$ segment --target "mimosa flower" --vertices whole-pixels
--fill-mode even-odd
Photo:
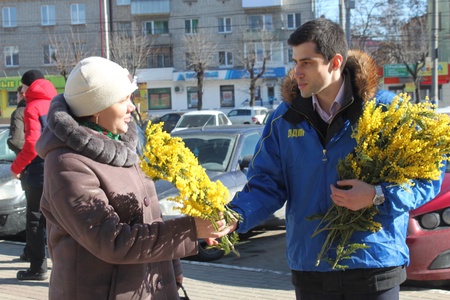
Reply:
[[[448,115],[436,113],[434,105],[427,103],[411,104],[408,94],[400,94],[395,97],[390,105],[377,105],[375,99],[366,103],[362,114],[352,135],[356,142],[355,150],[338,163],[337,170],[340,179],[358,179],[373,185],[377,185],[383,182],[393,185],[400,185],[406,190],[414,184],[413,180],[436,180],[440,178],[443,161],[448,160],[447,156],[450,152],[450,119]],[[358,211],[352,211],[333,204],[325,215],[313,215],[309,219],[322,219],[313,236],[321,232],[328,231],[328,236],[318,256],[316,266],[324,259],[331,264],[333,269],[344,269],[348,267],[340,264],[341,260],[350,258],[352,253],[360,249],[369,248],[365,244],[349,243],[350,238],[355,231],[367,231],[376,232],[381,229],[381,224],[373,220],[373,216],[379,212],[374,205]],[[336,249],[336,259],[330,259],[326,254],[332,249]]]
[[[229,191],[220,181],[212,182],[207,175],[204,168],[199,164],[197,159],[193,153],[184,144],[181,138],[171,136],[166,132],[162,130],[162,123],[158,124],[149,123],[146,130],[146,142],[140,164],[142,171],[155,181],[160,180],[165,180],[170,182],[179,190],[179,195],[173,198],[167,199],[182,204],[177,208],[182,213],[189,216],[210,220],[215,226],[215,221],[220,219],[223,214],[228,225],[234,218],[239,220],[240,216],[225,205],[229,202]],[[217,247],[224,250],[226,255],[231,251],[238,254],[234,247],[238,240],[238,234],[234,232],[229,236],[223,237]]]

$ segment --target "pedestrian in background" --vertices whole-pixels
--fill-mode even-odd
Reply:
[[[179,299],[177,285],[182,284],[183,274],[179,258],[196,254],[198,247],[197,238],[217,238],[229,233],[224,220],[216,221],[217,232],[210,221],[187,216],[163,222],[154,183],[141,170],[136,148],[138,138],[136,125],[131,114],[135,109],[130,96],[137,89],[127,70],[115,63],[100,57],[89,57],[79,62],[68,76],[64,92],[53,99],[48,116],[48,124],[36,145],[39,155],[45,159],[45,178],[41,209],[47,220],[47,237],[49,253],[53,263],[50,281],[49,299]]]
[[[44,172],[44,160],[38,156],[35,150],[35,145],[43,130],[47,123],[47,114],[50,104],[51,99],[57,94],[56,89],[50,81],[46,80],[41,72],[37,70],[29,70],[23,74],[21,79],[23,86],[22,91],[25,95],[26,103],[23,116],[25,133],[24,136],[25,140],[22,148],[11,166],[11,170],[14,177],[20,178],[24,170],[26,173],[26,178],[24,179],[25,193],[27,200],[26,223],[26,235],[27,253],[30,263],[30,269],[18,271],[17,275],[17,279],[22,280],[44,280],[48,278],[47,271],[46,245],[45,238],[45,219],[40,210],[40,202],[43,188]]]
[[[10,150],[14,152],[17,156],[21,150],[23,146],[25,138],[24,137],[24,122],[23,118],[24,114],[24,110],[26,105],[26,101],[24,97],[24,93],[22,91],[23,86],[22,85],[17,88],[16,97],[17,108],[13,112],[11,115],[9,131],[9,136],[7,140],[7,144]],[[25,261],[29,261],[28,252],[28,247],[26,244],[21,255],[20,254],[20,259]],[[27,171],[23,170],[20,176],[22,187],[25,191],[25,184],[26,172]]]
[[[307,300],[312,299],[328,300],[341,299],[392,300],[399,299],[399,286],[406,278],[405,266],[410,262],[406,239],[409,211],[422,205],[433,198],[439,192],[441,181],[415,180],[413,186],[406,190],[401,186],[384,182],[375,186],[356,179],[339,181],[337,170],[338,161],[354,151],[356,142],[352,135],[353,129],[363,110],[363,104],[375,96],[378,80],[376,65],[368,54],[356,50],[349,53],[344,32],[335,22],[321,18],[304,23],[291,34],[288,43],[292,48],[293,69],[283,82],[282,93],[284,102],[270,115],[248,171],[248,182],[242,191],[237,193],[229,206],[242,216],[236,231],[243,233],[258,225],[286,203],[286,222],[287,260],[291,271],[297,299]],[[331,264],[323,263],[316,265],[317,257],[327,236],[327,231],[312,237],[319,221],[307,220],[313,215],[326,213],[333,202],[337,205],[353,210],[357,210],[374,205],[379,209],[376,220],[383,228],[377,232],[356,232],[351,242],[370,245],[367,249],[360,249],[343,263],[348,267],[345,271],[332,269]],[[384,91],[377,94],[377,102],[389,104],[396,94]],[[349,190],[337,189],[337,185],[350,186]]]
[[[24,142],[24,120],[23,122],[24,110],[26,105],[26,101],[24,97],[24,93],[22,91],[23,86],[22,85],[17,88],[16,97],[17,108],[13,112],[11,115],[10,124],[10,134],[7,140],[8,148],[13,151],[17,155],[21,150],[23,146]]]

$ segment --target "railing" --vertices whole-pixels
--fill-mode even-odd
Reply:
[[[283,4],[283,0],[242,0],[242,7],[245,8],[254,8],[265,7],[282,6]]]
[[[131,0],[131,14],[133,15],[156,14],[169,14],[170,12],[170,0],[152,0],[154,1],[148,0]]]

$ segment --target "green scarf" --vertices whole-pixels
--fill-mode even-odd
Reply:
[[[83,121],[85,122],[81,122],[80,125],[90,128],[105,135],[110,138],[114,140],[119,140],[119,135],[114,134],[105,129],[99,125],[93,122],[89,121]]]

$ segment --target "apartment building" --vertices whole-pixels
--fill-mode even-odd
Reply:
[[[102,37],[102,10],[99,1],[85,1],[45,0],[41,1],[21,0],[0,0],[1,15],[0,32],[0,45],[3,54],[0,66],[0,103],[1,117],[8,117],[16,107],[15,92],[20,83],[20,78],[27,70],[38,69],[51,81],[60,92],[64,90],[65,81],[60,68],[66,64],[66,71],[70,73],[70,68],[75,62],[75,55],[102,55],[101,43]],[[56,61],[56,50],[60,53]]]
[[[242,62],[249,48],[260,54],[255,68],[257,72],[262,66],[262,57],[267,54],[266,70],[256,87],[256,98],[260,104],[268,106],[280,99],[280,83],[289,68],[291,54],[286,42],[290,33],[303,22],[313,18],[313,4],[309,1],[281,0],[193,0],[131,1],[122,0],[122,5],[112,12],[116,30],[126,27],[137,33],[143,32],[148,35],[152,46],[156,50],[150,55],[145,69],[140,69],[137,73],[141,89],[142,110],[156,111],[161,110],[188,110],[197,108],[197,88],[196,73],[189,68],[188,59],[189,51],[185,36],[194,35],[206,35],[210,46],[214,48],[213,62],[208,65],[203,88],[203,108],[207,108],[227,110],[239,106],[249,99],[249,78]],[[263,41],[263,36],[269,33],[270,39]]]
[[[58,89],[63,90],[64,78],[78,58],[93,55],[109,57],[112,38],[116,33],[127,32],[131,35],[143,35],[147,37],[149,46],[152,50],[143,66],[136,71],[140,88],[138,97],[141,110],[157,111],[164,110],[188,110],[197,108],[197,90],[196,75],[187,62],[190,55],[185,37],[193,35],[206,35],[215,52],[207,68],[203,90],[203,108],[229,109],[239,106],[249,98],[249,76],[244,66],[245,57],[250,51],[257,54],[256,73],[262,68],[263,57],[267,58],[264,75],[256,83],[256,97],[262,105],[270,105],[279,99],[281,81],[290,67],[291,52],[286,42],[289,36],[301,23],[314,18],[314,1],[306,0],[188,0],[39,0],[14,0],[6,1],[0,0],[1,14],[0,43],[3,50],[3,60],[0,64],[0,99],[3,116],[14,109],[12,99],[21,75],[29,69],[39,69],[58,84]]]

